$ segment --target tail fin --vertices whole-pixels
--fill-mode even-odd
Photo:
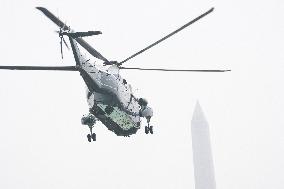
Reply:
[[[210,140],[209,127],[205,117],[200,106],[198,102],[197,102],[191,123],[192,137],[193,158],[194,164],[195,185],[195,189],[215,189],[216,187],[214,172],[213,160],[212,156]]]

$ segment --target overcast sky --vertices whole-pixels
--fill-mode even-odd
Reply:
[[[62,66],[75,64],[71,51],[64,50],[64,61],[61,60],[59,38],[53,31],[59,29],[34,7],[43,5],[77,31],[100,30],[104,34],[86,39],[109,60],[122,60],[215,6],[214,12],[178,34],[125,64],[130,67],[192,69],[232,69],[231,73],[181,73],[130,71],[121,70],[121,74],[131,84],[137,96],[146,98],[154,111],[153,123],[155,135],[145,135],[143,128],[130,138],[118,137],[100,123],[95,127],[98,142],[88,143],[86,136],[89,132],[88,128],[80,123],[82,115],[88,112],[84,84],[78,73],[38,71],[0,71],[0,188],[47,189],[77,188],[136,189],[183,189],[194,188],[190,125],[195,103],[199,100],[210,126],[212,149],[218,189],[253,189],[283,189],[284,149],[283,89],[284,69],[283,62],[284,2],[279,0],[266,1],[262,0],[241,1],[177,0],[138,1],[122,0],[118,1],[110,0],[100,1],[94,0],[66,1],[32,1],[0,0],[1,43],[0,47],[1,57],[0,65],[19,65]]]

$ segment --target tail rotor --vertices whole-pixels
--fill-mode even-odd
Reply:
[[[58,34],[60,38],[60,47],[61,57],[63,60],[63,45],[61,44],[65,43],[64,44],[69,51],[70,49],[66,41],[63,36],[63,31],[66,26],[68,27],[66,28],[69,28],[65,23],[63,27],[60,27],[59,31],[55,31],[57,34],[58,32]]]

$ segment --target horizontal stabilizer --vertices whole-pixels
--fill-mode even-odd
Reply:
[[[0,69],[13,70],[45,70],[62,71],[78,71],[77,67],[73,66],[57,67],[59,66],[55,67],[50,67],[34,66],[0,66]]]
[[[88,31],[86,32],[63,32],[62,35],[66,35],[74,39],[81,37],[86,37],[96,35],[102,34],[102,32],[100,31]]]

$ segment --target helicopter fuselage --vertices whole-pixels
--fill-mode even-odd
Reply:
[[[120,76],[119,72],[119,68],[115,65],[110,66],[107,70],[100,70],[96,65],[91,63],[81,54],[77,44],[76,39],[69,37],[74,57],[76,61],[76,65],[87,87],[87,99],[89,107],[89,112],[101,121],[109,130],[113,131],[116,135],[128,136],[132,134],[135,134],[140,127],[140,118],[139,111],[141,110],[141,106],[139,104],[139,100],[133,94],[130,85]]]

